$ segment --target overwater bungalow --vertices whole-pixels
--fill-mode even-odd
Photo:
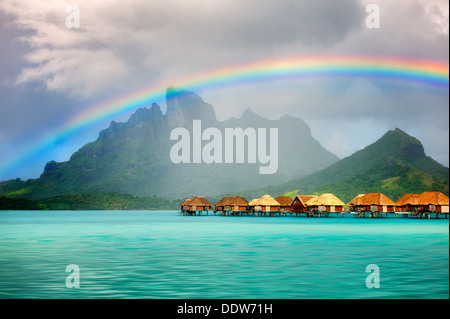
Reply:
[[[368,193],[366,194],[360,194],[347,204],[350,211],[355,213],[356,216],[361,217],[365,217],[366,213],[369,214],[369,217],[382,217],[384,213],[387,218],[389,212],[395,212],[395,202],[394,202],[382,193]]]
[[[433,213],[437,219],[441,213],[447,218],[449,213],[449,198],[444,194],[440,192],[425,192],[421,194],[405,194],[396,202],[397,210],[403,213],[410,213],[412,217],[426,217],[430,218]]]
[[[318,198],[318,196],[317,196],[297,195],[294,199],[292,205],[292,212],[297,216],[301,216],[302,213],[306,214],[304,215],[306,216],[308,212],[308,208],[306,204],[309,200],[314,198]]]
[[[425,192],[421,194],[421,200],[424,205],[428,206],[428,211],[433,213],[437,213],[446,214],[448,217],[449,211],[449,197],[442,193],[437,191],[433,192]]]
[[[287,214],[291,214],[292,212],[292,204],[294,200],[291,197],[287,196],[279,196],[274,199],[280,204],[279,210],[285,217],[286,215]]]
[[[243,214],[247,212],[248,206],[248,202],[244,197],[238,196],[234,196],[229,203],[231,210],[235,216],[236,215]]]
[[[345,204],[333,194],[323,194],[318,197],[312,198],[305,203],[308,209],[308,216],[316,216],[321,217],[322,214],[328,217],[330,213],[334,213],[343,215],[344,209]]]
[[[236,196],[234,197],[226,197],[222,198],[219,202],[216,203],[216,211],[220,211],[222,215],[229,215],[227,214],[236,215],[243,214],[247,212],[248,202],[244,197]]]
[[[255,199],[251,201],[248,205],[250,214],[254,214],[256,215],[260,214],[260,216],[265,216],[268,214],[272,216],[273,216],[278,212],[279,214],[280,203],[278,202],[273,198],[269,195],[264,195],[259,199]]]
[[[407,193],[409,194],[404,194],[396,203],[396,211],[399,212],[409,212],[418,211],[418,208],[420,200],[420,194],[413,194]]]
[[[215,207],[215,211],[222,212],[224,211],[224,208],[229,201],[230,201],[232,197],[223,197],[220,201],[216,202]]]
[[[188,205],[188,210],[186,210],[186,213],[190,215],[195,215],[198,213],[200,216],[203,212],[207,211],[206,212],[213,210],[213,204],[208,201],[205,197],[195,196],[186,203],[187,207]]]

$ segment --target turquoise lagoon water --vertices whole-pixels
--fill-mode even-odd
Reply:
[[[94,212],[90,211],[28,212],[0,212],[0,298],[259,298],[441,298],[449,298],[449,220],[391,218],[387,219],[271,217],[180,216],[177,212],[109,211]],[[80,288],[66,288],[66,267],[71,263],[80,268]],[[369,289],[366,285],[366,266],[373,263],[379,267],[380,287]]]

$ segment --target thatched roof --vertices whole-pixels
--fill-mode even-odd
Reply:
[[[269,195],[265,195],[258,199],[254,199],[248,203],[248,206],[280,206],[280,203],[278,202]]]
[[[345,206],[345,204],[334,195],[332,194],[323,194],[316,198],[312,198],[308,201],[306,203],[307,206]]]
[[[352,206],[361,205],[360,203],[360,199],[366,194],[360,194],[358,195],[347,204],[348,206]]]
[[[310,200],[314,198],[316,199],[320,196],[310,195],[297,195],[296,197],[295,195],[294,201],[298,200],[303,207],[306,207],[306,203]],[[293,202],[292,205],[294,204]]]
[[[319,197],[317,195],[298,195],[297,198],[298,196],[305,205],[307,201],[308,202],[310,199],[317,198]]]
[[[372,205],[391,206],[395,206],[395,203],[390,199],[388,197],[381,193],[368,193],[363,195],[359,195],[353,199],[350,203],[347,204],[350,206],[357,206],[362,205],[367,206]]]
[[[227,205],[227,203],[233,198],[231,197],[224,197],[214,205],[218,206],[222,206]]]
[[[282,206],[288,207],[292,206],[292,204],[294,200],[288,196],[279,196],[274,199]]]
[[[185,199],[180,205],[182,206],[189,205],[190,201],[190,199]]]
[[[239,196],[235,196],[235,197],[228,198],[230,199],[226,201],[226,205],[234,205],[245,206],[249,203],[248,202],[244,197]]]
[[[313,199],[317,200],[316,199],[319,197],[315,195],[297,195],[294,201],[296,200],[300,201],[303,207],[306,207],[308,202],[309,201]]]
[[[308,206],[315,206],[317,202],[318,198],[319,197],[314,197],[305,202],[305,205]]]
[[[306,204],[305,204],[307,201],[304,201],[302,197],[299,195],[297,195],[294,199],[294,201],[298,200],[302,205],[304,207],[306,207]],[[310,199],[309,197],[308,201],[309,199]]]
[[[195,196],[190,200],[189,205],[196,205],[212,206],[212,203],[211,203],[204,197]]]
[[[401,206],[409,204],[410,205],[419,205],[420,203],[420,194],[405,194],[396,202],[396,206]]]
[[[244,206],[248,205],[248,201],[243,197],[239,196],[236,196],[231,200],[230,205],[237,205]]]
[[[449,205],[449,198],[444,194],[440,192],[425,192],[421,194],[405,194],[398,200],[396,204],[397,206],[412,205]]]
[[[236,205],[241,206],[246,206],[248,205],[248,201],[243,197],[239,196],[234,196],[236,197],[223,197],[220,201],[216,203],[216,206],[232,206]]]
[[[420,195],[420,203],[423,205],[449,205],[449,198],[444,194],[440,192],[425,192]]]
[[[263,206],[280,206],[280,203],[275,200],[274,198],[269,195],[265,195],[261,197],[258,202],[258,205]]]

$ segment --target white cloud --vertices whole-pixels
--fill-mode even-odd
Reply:
[[[38,62],[37,66],[25,68],[18,77],[16,83],[21,84],[34,81],[44,82],[47,90],[87,98],[104,90],[117,89],[120,85],[123,78],[129,75],[128,69],[124,62],[107,50],[67,50],[63,49],[59,50],[51,50],[41,49],[35,51],[27,56],[28,60]]]
[[[338,53],[346,53],[378,55],[435,60],[445,63],[448,59],[448,50],[449,46],[448,39],[448,0],[418,0],[414,1],[408,0],[398,0],[394,1],[388,0],[360,0],[363,6],[374,3],[380,7],[380,29],[361,28],[331,50]]]
[[[427,19],[434,25],[436,31],[444,35],[449,36],[449,0],[421,0],[421,4],[424,6]]]
[[[251,0],[207,1],[201,0],[183,1],[179,0],[153,1],[134,0],[105,2],[81,0],[77,2],[80,9],[80,29],[68,29],[65,23],[69,1],[19,0],[4,0],[0,6],[1,10],[13,17],[10,25],[26,32],[20,39],[31,49],[26,59],[29,64],[18,77],[17,83],[21,84],[31,81],[43,81],[48,90],[75,95],[85,98],[93,96],[116,82],[135,84],[139,81],[154,82],[240,61],[284,55],[307,48],[315,50],[337,43],[357,26],[362,13],[355,0],[346,0],[339,3],[323,1],[269,1]],[[114,85],[110,91],[116,92]]]

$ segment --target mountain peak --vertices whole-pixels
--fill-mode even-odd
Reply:
[[[172,127],[182,126],[192,122],[192,120],[199,119],[211,124],[216,122],[216,115],[213,106],[205,102],[200,96],[193,92],[171,87],[166,90],[167,116],[168,116],[169,124]]]
[[[261,116],[253,112],[250,108],[246,108],[242,114],[241,118],[244,119],[254,119],[254,118],[258,119],[262,118]]]
[[[158,118],[162,117],[162,114],[160,106],[156,103],[153,103],[150,109],[146,108],[147,107],[142,107],[136,110],[134,114],[131,115],[128,121],[130,123],[140,123],[150,121],[156,118]]]
[[[194,93],[183,89],[172,87],[168,87],[166,90],[166,100],[167,100],[185,95],[192,94],[196,94]]]
[[[386,133],[387,134],[392,134],[397,136],[401,138],[408,139],[411,141],[413,141],[413,140],[420,143],[420,141],[406,133],[406,132],[399,128],[395,128],[394,130],[391,130]]]
[[[394,130],[389,131],[379,140],[380,144],[385,144],[385,147],[389,147],[396,155],[403,159],[411,160],[426,157],[423,145],[419,140],[411,136],[402,130],[398,128]]]

